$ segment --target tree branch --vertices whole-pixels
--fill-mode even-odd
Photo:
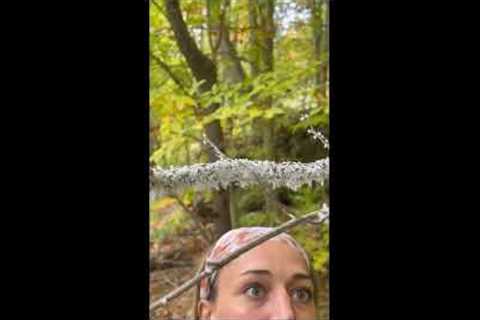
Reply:
[[[209,234],[206,229],[197,216],[193,211],[188,208],[185,204],[178,196],[174,195],[173,196],[185,212],[186,212],[190,215],[196,226],[199,229],[202,236],[207,246],[208,246],[210,242],[213,238],[213,235]]]
[[[205,81],[200,87],[201,90],[208,91],[216,81],[216,66],[209,58],[200,51],[190,34],[182,15],[180,7],[179,0],[164,0],[167,18],[174,32],[177,44],[180,50],[184,56],[194,76],[198,82],[205,79]]]
[[[159,57],[155,55],[150,51],[150,57],[166,72],[177,85],[182,91],[184,94],[189,95],[188,90],[187,92],[186,87],[182,82],[175,74],[167,64],[162,61]]]
[[[228,159],[218,160],[214,162],[166,169],[158,167],[152,169],[152,175],[151,179],[153,186],[152,193],[157,193],[164,190],[168,190],[179,191],[188,187],[193,187],[199,190],[218,189],[226,189],[230,186],[238,186],[245,188],[254,185],[266,185],[270,186],[274,189],[283,186],[293,190],[296,190],[303,185],[315,182],[322,183],[329,178],[329,159],[325,158],[311,163],[289,162],[258,161],[243,159]]]
[[[166,17],[166,14],[163,8],[158,4],[156,0],[151,0],[151,4],[152,2],[159,11],[160,12]]]
[[[315,140],[321,141],[325,149],[329,150],[329,142],[327,138],[318,130],[314,130],[313,128],[309,128],[307,131],[308,135],[309,133],[313,138]]]
[[[207,108],[201,108],[201,105],[196,101],[196,97],[191,95],[187,90],[186,86],[182,82],[175,74],[169,65],[163,62],[160,58],[156,56],[151,52],[150,53],[151,57],[170,77],[177,85],[183,94],[192,98],[195,102],[194,106],[194,111],[196,115],[206,115],[214,111],[218,108],[217,104],[212,105]]]

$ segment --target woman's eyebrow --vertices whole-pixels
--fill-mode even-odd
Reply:
[[[313,280],[311,276],[305,273],[296,273],[291,276],[291,277],[287,282],[291,285],[295,283],[308,283],[313,285]]]
[[[265,275],[272,276],[272,274],[269,270],[257,269],[251,269],[253,270],[248,270],[241,273],[240,275],[254,274],[261,275]]]
[[[246,275],[250,274],[263,275],[272,276],[272,274],[269,270],[257,269],[251,269],[253,270],[248,270],[241,273],[240,275]],[[300,272],[292,275],[291,279],[294,280],[312,280],[310,275],[306,273],[302,273]]]
[[[297,279],[301,279],[312,280],[310,275],[305,273],[295,273],[292,277],[292,279],[297,280]]]

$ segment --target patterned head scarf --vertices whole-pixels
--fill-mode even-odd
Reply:
[[[228,255],[240,247],[265,234],[271,231],[274,228],[260,227],[245,227],[243,228],[233,229],[223,235],[216,243],[207,255],[206,263],[203,267],[203,271],[208,261],[209,262],[216,262]],[[294,249],[301,254],[305,261],[308,271],[310,271],[310,264],[308,256],[302,247],[289,235],[285,233],[282,233],[266,241],[281,241],[289,245]],[[213,286],[214,287],[218,272],[218,270],[211,275],[211,276],[203,278],[200,283],[200,299],[209,301]]]

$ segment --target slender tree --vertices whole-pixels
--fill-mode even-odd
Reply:
[[[214,62],[203,53],[197,46],[194,39],[190,34],[182,15],[179,0],[164,0],[166,16],[174,33],[176,41],[180,51],[184,56],[191,71],[197,82],[203,81],[199,87],[200,93],[208,92],[217,81],[217,68]],[[214,209],[218,216],[215,225],[215,232],[217,237],[231,229],[231,225],[229,213],[229,195],[227,190],[216,191],[213,200]],[[207,137],[217,146],[224,151],[224,137],[222,128],[219,120],[214,120],[205,125],[204,129]],[[213,162],[219,159],[214,150],[208,149],[208,158],[209,162]],[[219,106],[217,103],[206,107],[203,115],[214,112]]]
[[[274,48],[275,26],[274,22],[275,0],[258,0],[260,1],[249,0],[250,46],[252,66],[252,76],[256,76],[263,73],[274,71]],[[271,160],[276,160],[274,123],[271,119],[263,118],[259,118],[255,124],[261,134],[263,150],[263,158]],[[267,187],[265,189],[265,211],[269,213],[270,224],[274,223],[275,216],[274,212],[278,201],[278,195],[276,191]],[[273,102],[271,97],[268,97],[259,102],[265,111],[271,108]]]

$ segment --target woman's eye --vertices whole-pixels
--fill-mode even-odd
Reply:
[[[301,288],[297,288],[292,291],[292,297],[295,302],[297,302],[306,303],[310,301],[312,296],[311,292],[309,289]]]
[[[250,297],[258,299],[259,298],[263,297],[265,293],[265,290],[260,286],[256,285],[252,285],[245,290],[245,294],[246,294]]]

